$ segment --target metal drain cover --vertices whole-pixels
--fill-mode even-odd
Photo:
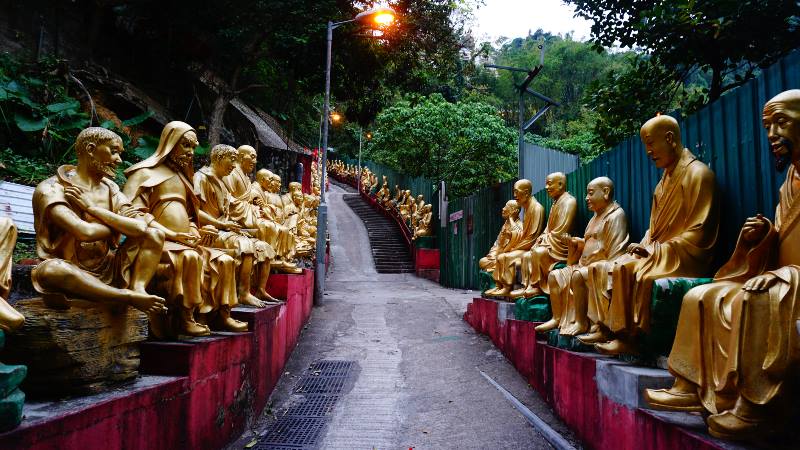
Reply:
[[[293,390],[294,394],[299,394],[303,397],[303,401],[288,408],[284,414],[268,426],[264,437],[260,439],[254,449],[261,450],[274,450],[307,449],[316,448],[317,441],[327,421],[327,417],[331,414],[347,382],[351,376],[350,372],[355,365],[354,361],[328,360],[322,360],[311,364],[306,372],[298,381]]]

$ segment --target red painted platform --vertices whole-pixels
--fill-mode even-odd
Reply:
[[[476,297],[468,306],[464,318],[478,333],[486,335],[509,360],[518,371],[576,434],[587,448],[606,450],[638,449],[724,449],[724,443],[705,434],[700,416],[680,413],[663,413],[618,403],[598,387],[598,366],[627,365],[622,362],[594,354],[572,352],[550,346],[543,340],[538,340],[534,328],[538,323],[515,320],[498,320],[498,301]]]
[[[142,345],[141,377],[133,384],[93,396],[76,398],[59,402],[25,404],[23,423],[16,430],[0,435],[0,448],[63,449],[220,449],[244,431],[246,425],[260,414],[277,382],[302,330],[310,315],[313,301],[314,271],[305,270],[301,275],[274,275],[270,276],[269,291],[274,296],[287,299],[286,304],[261,309],[240,307],[234,309],[234,318],[248,322],[250,331],[246,333],[215,333],[211,336],[176,342],[147,342]]]

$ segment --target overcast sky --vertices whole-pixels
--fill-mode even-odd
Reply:
[[[474,14],[473,35],[479,41],[488,40],[492,42],[502,36],[510,38],[527,36],[529,30],[533,32],[540,28],[547,32],[564,34],[571,31],[575,40],[586,40],[590,33],[591,22],[578,18],[574,18],[573,8],[564,4],[561,0],[485,0],[485,5],[477,9]]]

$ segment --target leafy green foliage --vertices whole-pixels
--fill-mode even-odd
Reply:
[[[594,22],[591,34],[594,45],[599,50],[618,46],[641,49],[650,57],[636,62],[628,72],[609,76],[602,83],[603,87],[621,81],[626,85],[606,88],[596,85],[589,101],[607,123],[620,117],[617,111],[636,107],[636,103],[646,103],[649,109],[679,103],[691,112],[754,77],[761,68],[765,68],[796,47],[800,39],[800,29],[796,26],[800,3],[786,0],[659,0],[651,1],[629,0],[565,0],[576,7],[576,14]],[[677,83],[700,85],[686,96],[676,87]],[[656,89],[675,94],[671,99],[665,99]],[[655,81],[664,81],[659,88],[651,77],[655,73]],[[609,133],[601,137],[609,143]],[[606,115],[606,107],[615,111]],[[630,129],[621,125],[619,132]]]
[[[448,194],[453,197],[468,195],[483,186],[513,178],[516,174],[516,160],[515,155],[516,133],[505,125],[495,109],[489,105],[475,101],[450,103],[440,94],[433,94],[427,97],[418,97],[400,101],[382,111],[377,118],[372,140],[368,144],[365,157],[412,176],[421,176],[435,180],[442,179],[448,183]]]

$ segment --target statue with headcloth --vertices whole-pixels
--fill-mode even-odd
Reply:
[[[263,308],[268,303],[278,302],[267,293],[266,286],[268,280],[271,260],[275,256],[274,249],[265,242],[257,239],[253,235],[258,233],[258,229],[243,229],[242,225],[231,217],[231,206],[234,200],[224,180],[232,171],[238,156],[236,149],[229,145],[219,144],[213,147],[210,156],[211,164],[203,167],[194,174],[194,189],[199,201],[200,209],[198,213],[199,223],[202,227],[213,227],[216,236],[207,245],[233,251],[237,262],[238,270],[236,283],[238,288],[237,293],[238,303]],[[251,282],[254,276],[257,280],[256,291],[263,301],[251,293]]]
[[[271,263],[271,267],[283,273],[299,273],[303,272],[291,260],[291,248],[280,235],[279,224],[262,213],[257,205],[252,203],[255,184],[251,182],[250,175],[254,172],[257,155],[255,149],[247,144],[237,148],[238,155],[236,163],[232,172],[224,178],[225,184],[233,197],[230,210],[231,219],[237,222],[247,229],[255,230],[255,237],[269,244],[275,252],[276,256]],[[259,296],[268,300],[272,300],[271,296],[265,290],[261,293],[259,288]],[[270,270],[265,265],[261,265],[260,270]],[[261,274],[258,279],[265,279],[269,276]]]
[[[638,353],[638,335],[649,332],[651,295],[654,280],[670,277],[700,277],[708,275],[718,234],[719,212],[714,173],[682,145],[679,125],[675,119],[664,114],[648,120],[642,127],[640,135],[648,156],[663,173],[654,191],[650,219],[650,226],[640,243],[630,245],[626,253],[607,265],[589,266],[589,314],[597,318],[597,331],[578,337],[585,343],[594,343],[597,350],[605,354]]]
[[[166,311],[165,299],[147,292],[147,287],[155,273],[164,243],[164,233],[152,225],[153,215],[135,210],[114,181],[117,166],[122,162],[123,142],[117,134],[104,128],[92,127],[79,132],[74,146],[77,156],[77,165],[61,165],[56,175],[41,182],[35,189],[32,200],[36,235],[37,254],[43,261],[32,270],[31,279],[36,290],[41,293],[46,304],[53,306],[66,306],[69,299],[127,304],[153,316]]]
[[[731,259],[716,273],[713,283],[692,288],[685,296],[681,308],[676,337],[669,358],[669,370],[675,377],[673,388],[666,390],[646,390],[645,397],[652,406],[662,409],[685,411],[706,411],[712,415],[706,420],[711,434],[723,438],[761,438],[791,417],[789,392],[797,385],[797,367],[800,362],[800,337],[797,325],[800,317],[800,217],[800,89],[781,92],[765,104],[762,117],[771,152],[776,158],[776,170],[789,169],[780,191],[774,223],[760,214],[746,219]]]
[[[197,336],[211,333],[208,326],[197,322],[196,314],[215,314],[212,327],[232,331],[247,331],[247,324],[230,317],[231,308],[237,304],[236,261],[224,251],[200,245],[201,239],[213,239],[215,232],[211,230],[199,230],[200,201],[194,192],[193,180],[193,162],[194,150],[199,144],[195,130],[185,122],[173,121],[164,126],[155,154],[125,170],[128,180],[123,190],[135,207],[154,216],[152,224],[164,232],[166,239],[159,269],[158,290],[166,294],[173,317],[173,323],[154,328],[154,334],[159,338],[169,337],[176,333]]]
[[[571,232],[577,211],[577,201],[566,189],[566,177],[561,171],[547,175],[545,188],[548,195],[553,201],[545,230],[536,240],[530,250],[523,257],[521,269],[522,283],[525,287],[511,292],[510,298],[533,297],[544,293],[549,294],[549,288],[547,284],[547,277],[552,269],[557,263],[566,261],[569,242],[571,238]]]
[[[513,196],[519,206],[524,209],[522,235],[519,241],[497,253],[495,268],[493,275],[496,287],[486,291],[486,295],[508,297],[515,280],[517,267],[521,265],[523,256],[532,246],[534,242],[542,232],[544,219],[544,209],[532,194],[532,183],[526,179],[521,179],[514,183]]]
[[[568,250],[567,267],[554,270],[548,275],[548,283],[550,290],[550,300],[553,319],[536,327],[536,332],[546,332],[559,326],[561,335],[573,336],[589,331],[587,285],[589,265],[604,264],[624,253],[629,241],[627,218],[624,211],[614,199],[614,185],[611,179],[604,177],[598,177],[589,182],[586,189],[587,193],[585,199],[589,210],[595,212],[586,228],[583,238],[574,237],[569,240]]]

